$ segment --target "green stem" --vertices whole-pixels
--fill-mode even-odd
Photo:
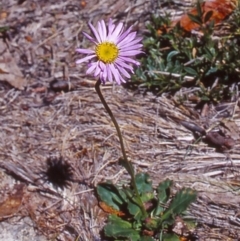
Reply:
[[[95,85],[95,87],[97,94],[98,94],[101,101],[106,110],[110,117],[117,131],[117,132],[119,139],[122,152],[123,156],[124,159],[127,160],[127,158],[124,145],[123,140],[119,126],[111,110],[105,100],[101,92],[100,87],[101,82],[102,81],[98,80]],[[131,167],[132,170],[131,177],[134,177],[134,171]]]
[[[134,170],[130,162],[128,161],[125,149],[121,132],[118,124],[111,110],[105,100],[101,92],[100,87],[101,83],[100,79],[96,82],[95,87],[95,89],[102,103],[110,117],[116,129],[118,137],[119,137],[120,144],[123,156],[123,158],[128,167],[129,168],[126,168],[131,177],[131,182],[135,191],[138,200],[138,204],[140,207],[142,212],[145,217],[147,216],[147,213],[141,200],[136,184],[135,179]]]

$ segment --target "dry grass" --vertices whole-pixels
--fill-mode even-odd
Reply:
[[[86,28],[86,23],[89,19],[95,22],[100,18],[116,17],[129,23],[136,24],[136,28],[141,28],[150,9],[149,1],[130,2],[123,5],[113,1],[91,1],[84,7],[84,1],[47,1],[26,1],[18,6],[14,0],[1,3],[1,24],[13,26],[6,44],[0,43],[8,48],[27,80],[27,85],[24,90],[13,89],[5,83],[0,82],[0,119],[1,123],[0,150],[0,166],[1,190],[6,194],[6,189],[11,190],[16,183],[24,183],[24,193],[19,212],[13,213],[13,217],[5,217],[1,224],[5,229],[2,235],[2,240],[14,240],[17,236],[6,236],[16,227],[28,230],[33,225],[34,229],[28,232],[27,240],[94,240],[99,240],[99,233],[107,216],[98,208],[93,189],[97,183],[104,180],[127,181],[128,177],[122,167],[116,165],[121,153],[116,131],[99,100],[94,88],[95,81],[87,78],[80,66],[75,66],[75,47],[80,46],[85,47],[89,44],[82,38],[81,31]],[[198,201],[191,208],[191,213],[201,224],[197,232],[201,240],[238,240],[240,231],[239,207],[239,174],[240,156],[238,136],[232,149],[221,152],[202,141],[197,142],[192,132],[180,124],[181,120],[193,122],[198,125],[208,128],[214,125],[218,128],[223,117],[231,119],[240,128],[239,105],[237,98],[227,105],[226,111],[219,111],[219,106],[208,106],[207,114],[203,115],[188,101],[184,105],[178,104],[178,97],[184,94],[184,89],[173,98],[157,97],[150,93],[144,95],[138,91],[132,91],[123,87],[106,85],[102,89],[104,95],[119,123],[122,130],[128,154],[137,171],[149,172],[155,184],[167,178],[175,181],[174,191],[184,186],[195,188],[199,193]],[[73,177],[68,188],[56,189],[42,178],[40,172],[46,170],[46,159],[52,156],[61,157],[73,167]],[[71,85],[71,90],[67,92],[54,92],[48,85],[55,79]],[[10,221],[11,226],[3,226]]]

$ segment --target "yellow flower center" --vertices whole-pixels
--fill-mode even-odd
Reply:
[[[117,56],[118,58],[119,50],[115,44],[110,42],[104,42],[97,45],[95,51],[97,56],[99,60],[105,63],[112,63],[116,60]]]

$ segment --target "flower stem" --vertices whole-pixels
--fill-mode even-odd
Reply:
[[[126,168],[124,164],[124,166],[128,172],[131,177],[131,182],[137,197],[138,201],[138,205],[140,206],[142,213],[146,218],[147,214],[139,194],[136,183],[135,179],[134,170],[132,164],[128,161],[125,149],[121,132],[118,124],[111,110],[105,100],[101,92],[100,87],[101,83],[100,79],[96,82],[95,86],[95,89],[102,103],[110,117],[116,129],[118,137],[119,137],[120,144],[123,156],[124,162],[127,166]]]

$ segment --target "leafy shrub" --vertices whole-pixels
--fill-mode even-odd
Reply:
[[[240,11],[238,7],[227,22],[215,25],[213,21],[209,21],[212,11],[203,14],[199,2],[197,8],[197,15],[193,15],[189,14],[189,18],[200,26],[198,31],[187,32],[178,24],[172,28],[171,21],[169,16],[152,16],[150,22],[147,26],[148,32],[144,38],[145,55],[142,59],[142,65],[137,71],[134,80],[141,87],[145,87],[156,91],[160,94],[164,92],[174,92],[178,90],[182,87],[198,87],[198,94],[204,101],[217,101],[229,96],[233,93],[229,90],[233,83],[239,85],[240,75],[240,15]],[[226,34],[219,36],[215,35],[221,31],[216,28],[220,26],[222,27],[227,26]]]
[[[175,196],[171,198],[170,193],[170,189],[172,186],[172,181],[167,179],[159,184],[155,190],[153,187],[149,175],[146,173],[138,173],[135,177],[136,184],[142,203],[144,204],[145,212],[142,212],[141,208],[138,204],[137,196],[132,186],[124,186],[120,188],[110,182],[101,183],[97,185],[97,192],[100,202],[104,204],[104,210],[111,213],[108,218],[108,222],[104,228],[104,232],[105,236],[114,240],[148,241],[154,241],[155,239],[164,241],[179,240],[178,235],[172,231],[172,228],[176,218],[183,214],[189,205],[196,200],[196,191],[189,188],[184,188],[177,192]]]

